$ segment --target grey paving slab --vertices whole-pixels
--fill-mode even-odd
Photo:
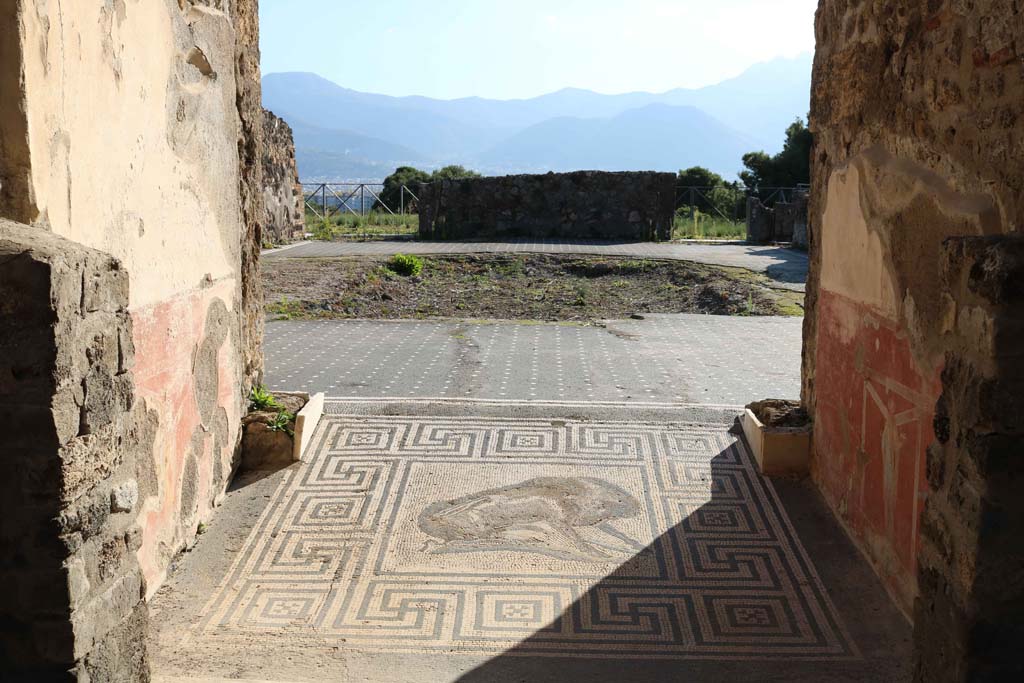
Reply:
[[[411,321],[285,321],[269,323],[266,332],[267,385],[273,390],[321,391],[332,397],[552,401],[599,401],[739,405],[761,398],[795,398],[799,397],[802,320],[794,318],[744,318],[677,314],[648,316],[645,320],[609,321],[605,327],[489,322]]]
[[[743,268],[767,274],[782,284],[801,290],[807,278],[808,258],[805,252],[773,246],[759,246],[733,243],[720,245],[693,243],[610,242],[589,240],[571,241],[543,240],[490,242],[371,241],[367,242],[307,242],[281,249],[264,252],[264,258],[323,258],[366,255],[377,256],[405,253],[420,254],[517,253],[582,254],[693,261],[704,264]]]

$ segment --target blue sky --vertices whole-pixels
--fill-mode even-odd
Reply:
[[[569,86],[609,93],[706,86],[736,75],[754,63],[814,50],[813,17],[818,0],[362,0],[261,0],[261,44],[264,73],[310,70],[345,87],[368,92],[453,98],[472,95],[505,99],[534,96]]]

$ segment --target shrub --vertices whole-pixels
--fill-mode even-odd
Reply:
[[[393,272],[399,275],[406,276],[417,276],[422,272],[423,266],[423,260],[414,255],[404,254],[396,254],[388,261],[388,268]]]

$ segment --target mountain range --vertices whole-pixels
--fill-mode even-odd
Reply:
[[[304,181],[380,180],[400,165],[412,165],[428,170],[447,164],[461,164],[487,174],[581,170],[676,170],[696,165],[706,166],[731,180],[740,169],[742,154],[760,149],[773,154],[781,149],[786,127],[798,117],[805,117],[809,106],[811,55],[757,64],[735,78],[700,89],[678,89],[659,94],[639,92],[611,95],[570,88],[530,99],[498,100],[473,97],[445,100],[416,96],[396,97],[348,90],[313,73],[270,73],[263,78],[263,105],[285,119],[293,128],[300,174]]]

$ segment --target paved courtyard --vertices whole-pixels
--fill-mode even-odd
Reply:
[[[541,324],[425,321],[285,321],[268,323],[266,334],[267,383],[270,388],[324,392],[331,397],[472,399],[558,401],[670,402],[737,405],[764,398],[799,398],[802,319],[664,314],[637,320],[609,322],[607,328]]]
[[[694,243],[611,242],[588,240],[519,240],[500,242],[356,241],[306,242],[265,252],[263,258],[324,258],[348,256],[379,256],[400,253],[422,254],[514,253],[581,254],[658,259],[684,260],[711,265],[742,268],[766,274],[782,286],[803,291],[808,269],[808,258],[805,252],[773,246],[761,246],[731,243],[721,245]]]
[[[429,405],[404,415],[388,415],[386,402],[331,403],[315,435],[311,459],[268,476],[243,477],[220,514],[152,603],[154,631],[150,645],[158,681],[203,680],[419,682],[583,681],[905,680],[909,631],[871,574],[809,489],[783,482],[782,493],[757,473],[744,442],[728,432],[726,413],[713,420],[701,409],[681,408],[653,423],[628,407],[620,407],[614,421],[595,417],[588,403],[548,408],[546,418],[510,418],[498,403],[470,416],[439,415]]]
[[[243,472],[208,529],[179,561],[151,604],[150,651],[157,683],[287,682],[488,683],[585,681],[909,681],[910,629],[809,483],[767,480],[759,474],[744,440],[730,431],[741,405],[753,399],[799,395],[801,319],[652,315],[597,327],[476,321],[283,321],[267,324],[267,379],[271,389],[323,391],[330,397],[304,462],[272,472]]]

